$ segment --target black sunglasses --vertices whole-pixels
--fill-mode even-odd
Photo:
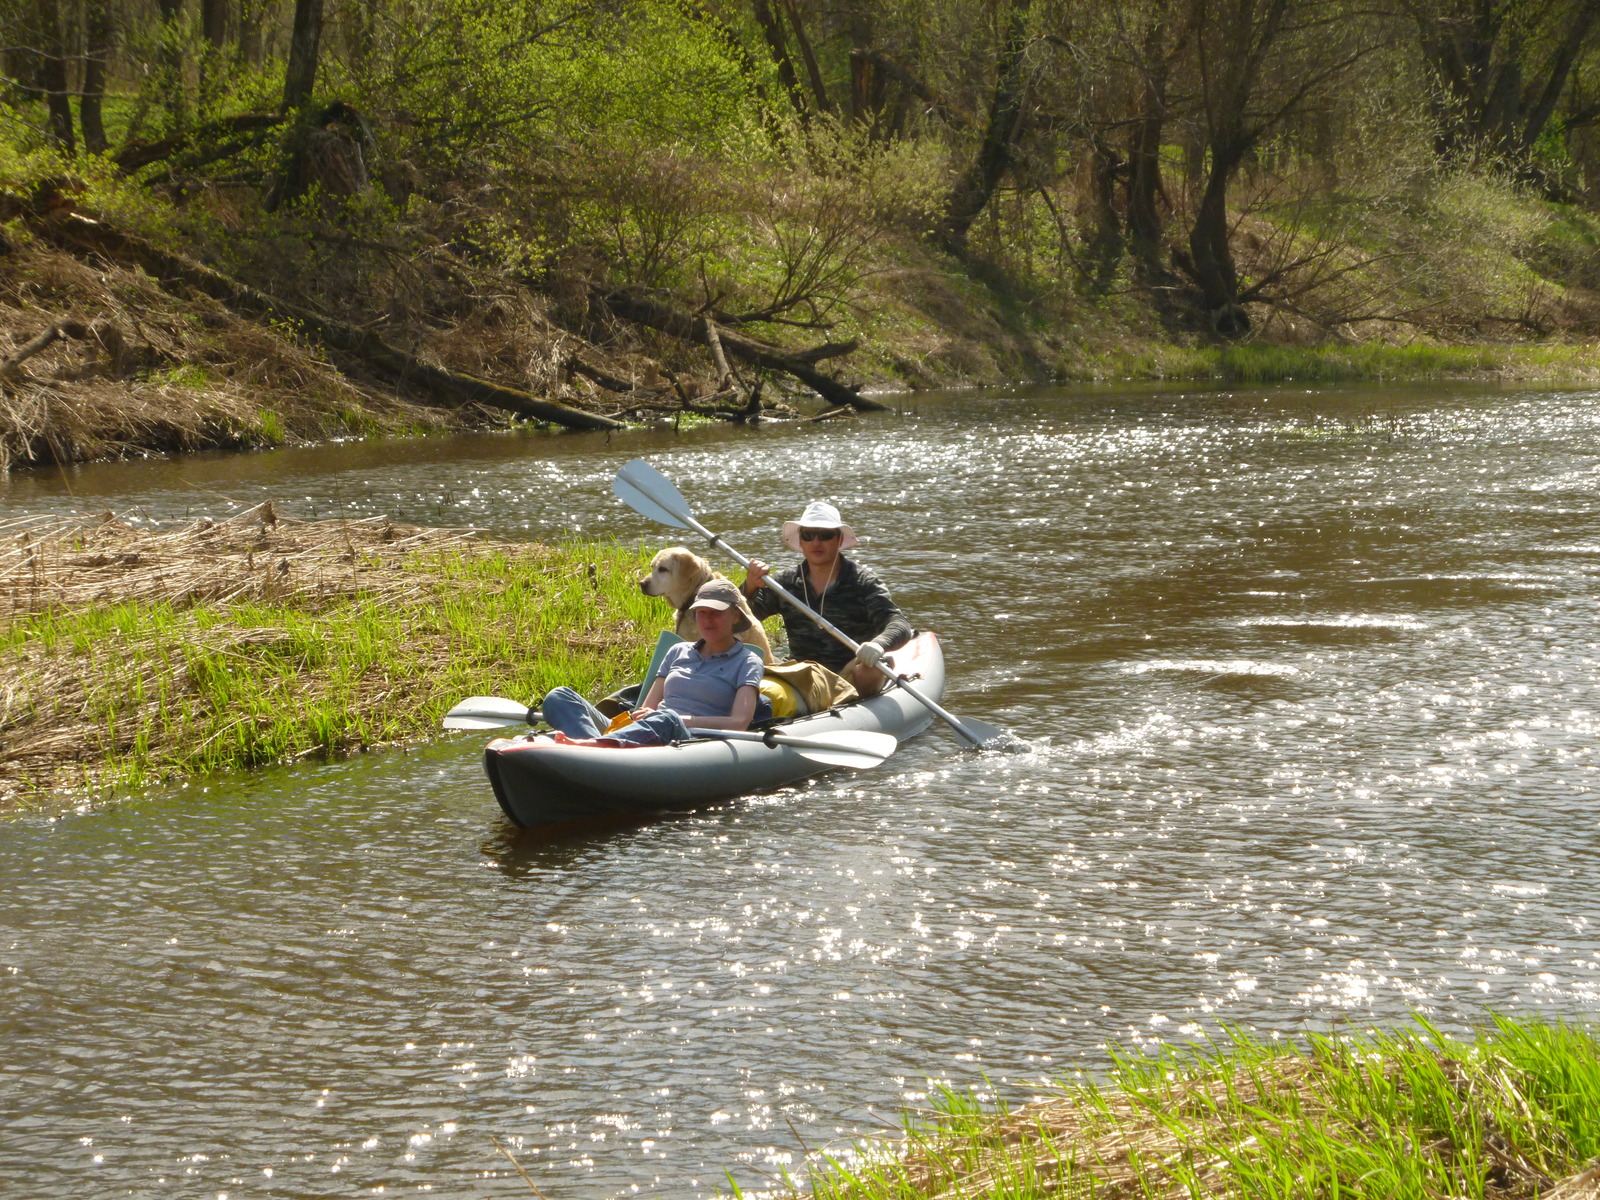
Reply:
[[[839,537],[839,529],[803,529],[799,531],[799,539],[804,542],[820,541],[831,541]]]

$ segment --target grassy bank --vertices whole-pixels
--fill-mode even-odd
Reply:
[[[1285,383],[1334,384],[1371,384],[1464,380],[1504,380],[1557,385],[1591,384],[1600,377],[1600,343],[1587,342],[1526,344],[1502,343],[1467,346],[1371,344],[1326,344],[1318,346],[1277,346],[1261,343],[1233,347],[1160,345],[1130,345],[1100,355],[1071,369],[1069,377],[1086,381],[1112,379],[1193,381],[1202,383],[1266,385]]]
[[[139,528],[114,519],[13,518],[0,533],[0,811],[60,807],[63,802],[165,780],[306,757],[324,757],[434,736],[444,711],[469,694],[500,694],[532,701],[560,682],[595,695],[644,671],[651,637],[669,615],[635,585],[645,560],[631,548],[586,542],[561,546],[495,543],[458,531],[397,526],[387,520],[300,522],[282,515],[269,503],[223,521],[202,521],[174,532]]]
[[[0,230],[0,471],[139,454],[306,444],[336,437],[403,437],[448,430],[539,426],[506,410],[395,379],[288,322],[225,303],[128,258],[65,248],[59,218],[18,201],[71,177],[72,187],[49,192],[173,257],[212,267],[301,311],[325,313],[354,330],[374,330],[418,360],[625,424],[746,417],[753,397],[769,417],[810,416],[833,406],[782,372],[731,359],[731,386],[705,344],[608,315],[601,299],[645,286],[608,262],[623,252],[605,240],[548,252],[537,272],[504,245],[480,245],[485,229],[567,227],[572,197],[550,199],[560,214],[506,211],[522,177],[543,177],[540,162],[521,162],[513,178],[438,203],[297,209],[270,218],[196,193],[181,205],[47,154],[10,162],[0,153],[0,216],[19,210]],[[1265,306],[1248,341],[1226,342],[1180,322],[1122,276],[1099,288],[1062,264],[1063,247],[1079,235],[1032,222],[963,260],[940,251],[913,222],[876,215],[889,182],[865,177],[849,195],[836,195],[837,177],[798,170],[773,184],[776,210],[731,186],[687,213],[641,175],[629,223],[691,226],[666,285],[645,288],[691,312],[704,302],[702,281],[714,276],[729,308],[766,311],[768,284],[803,268],[832,282],[815,321],[748,321],[736,330],[819,362],[841,384],[882,392],[1052,381],[1177,380],[1227,385],[1505,379],[1562,385],[1600,380],[1600,300],[1590,241],[1600,245],[1600,217],[1577,211],[1561,216],[1518,190],[1437,178],[1405,222],[1350,231],[1372,254],[1312,316]],[[667,165],[709,181],[738,179],[738,165],[689,157]],[[408,264],[437,259],[451,268],[419,275]],[[1583,234],[1571,255],[1551,257],[1551,246]],[[478,247],[468,261],[453,257],[462,244]],[[1260,216],[1255,237],[1276,236]],[[1383,319],[1350,319],[1372,307]]]
[[[1408,1028],[1349,1037],[1313,1036],[1302,1049],[1236,1032],[1227,1043],[1151,1056],[1119,1055],[1105,1084],[1065,1082],[1017,1110],[988,1111],[964,1096],[947,1092],[937,1112],[917,1121],[891,1153],[871,1144],[818,1170],[807,1191],[826,1200],[1000,1200],[1052,1197],[1157,1198],[1258,1197],[1264,1200],[1317,1197],[1509,1200],[1595,1195],[1600,1188],[1600,1040],[1592,1028],[1500,1018],[1469,1040],[1454,1039],[1420,1017]]]

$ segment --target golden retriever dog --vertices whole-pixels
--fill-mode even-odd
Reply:
[[[694,615],[688,607],[702,584],[713,578],[725,578],[703,558],[681,545],[664,549],[654,556],[648,572],[640,579],[639,586],[643,594],[666,598],[676,611],[675,633],[693,642],[699,635]],[[750,626],[736,636],[758,649],[767,663],[774,661],[768,637],[741,597],[741,609]]]

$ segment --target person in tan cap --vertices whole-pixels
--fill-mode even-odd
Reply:
[[[764,665],[760,651],[735,636],[750,625],[740,606],[737,586],[720,577],[701,585],[690,605],[701,637],[673,645],[663,659],[658,674],[642,705],[633,711],[633,721],[607,733],[608,719],[571,687],[557,687],[546,696],[541,706],[544,720],[556,729],[556,740],[599,739],[621,745],[654,745],[691,738],[695,729],[746,730],[755,719],[771,716],[771,708],[758,693]]]
[[[877,665],[884,654],[910,641],[915,632],[875,572],[842,553],[858,543],[855,534],[832,504],[813,500],[798,518],[783,524],[783,541],[803,557],[799,563],[775,576],[776,583],[860,644],[855,654],[803,613],[781,600],[775,592],[761,586],[770,569],[763,560],[751,559],[741,590],[758,622],[775,613],[782,615],[792,658],[818,662],[848,680],[863,697],[878,693],[887,679]]]

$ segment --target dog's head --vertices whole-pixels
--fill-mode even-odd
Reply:
[[[713,573],[707,561],[683,546],[666,548],[655,555],[648,571],[638,582],[643,594],[668,598],[676,607],[683,607],[703,583],[712,577]]]

